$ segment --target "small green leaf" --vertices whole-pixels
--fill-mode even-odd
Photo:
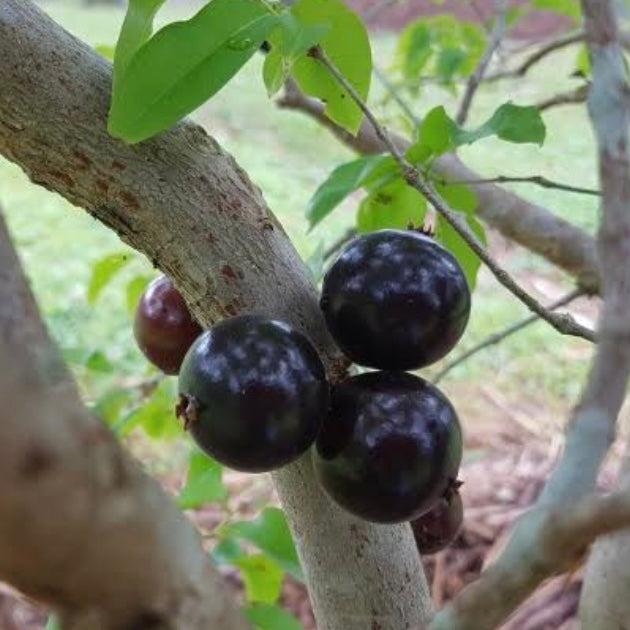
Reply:
[[[148,436],[155,439],[171,439],[181,436],[182,430],[175,416],[174,410],[176,397],[176,386],[175,379],[164,379],[141,408],[134,411],[124,418],[114,427],[114,431],[121,437],[128,435],[135,427],[141,426]]]
[[[511,103],[507,103],[500,106],[494,113],[489,120],[475,130],[468,132],[460,132],[458,139],[458,144],[471,143],[477,140],[491,135],[495,135],[504,140],[516,143],[535,143],[542,145],[545,139],[546,133],[545,125],[538,109],[533,106],[518,106]]]
[[[303,574],[292,537],[283,511],[277,508],[268,507],[264,509],[259,517],[252,521],[243,521],[230,524],[224,527],[225,534],[246,540],[255,545],[269,557],[273,559],[278,565],[298,579],[303,580]]]
[[[105,44],[95,45],[94,49],[98,54],[107,59],[111,61],[114,59],[115,51],[115,47]]]
[[[457,139],[460,128],[447,114],[443,106],[437,106],[424,117],[418,130],[418,140],[407,151],[407,158],[413,163],[423,163],[432,157],[436,157],[456,148]]]
[[[586,77],[590,76],[591,72],[591,68],[590,59],[588,47],[584,44],[579,47],[577,56],[576,61],[576,70],[580,71],[583,76]]]
[[[225,538],[212,550],[211,555],[214,562],[219,565],[232,564],[238,559],[246,555],[245,554],[240,545],[234,538]]]
[[[63,630],[62,626],[59,620],[56,615],[49,615],[47,621],[46,625],[44,630]]]
[[[337,205],[352,192],[363,186],[369,185],[379,178],[396,172],[398,168],[393,158],[388,156],[371,155],[341,165],[333,170],[325,181],[320,185],[307,205],[306,214],[309,224],[309,229],[313,228],[334,210]]]
[[[270,97],[277,93],[288,77],[295,62],[311,48],[321,41],[323,37],[330,27],[328,24],[303,24],[291,12],[279,16],[280,27],[273,32],[269,39],[272,48],[266,56],[263,68],[263,77],[267,91]]]
[[[132,259],[132,255],[128,252],[118,253],[110,254],[92,264],[92,271],[90,280],[88,286],[88,291],[87,298],[90,305],[94,304],[103,290],[113,279]]]
[[[370,193],[360,204],[357,216],[357,228],[360,233],[365,233],[387,228],[394,229],[406,229],[411,222],[414,226],[422,226],[426,212],[427,206],[425,198],[416,190],[405,183],[401,178]]]
[[[116,387],[107,391],[97,399],[92,408],[94,412],[98,417],[106,422],[108,426],[113,427],[120,421],[122,412],[129,407],[134,397],[134,392],[129,388]]]
[[[135,53],[113,93],[108,128],[110,133],[131,143],[140,142],[170,127],[199,106],[222,88],[256,52],[262,42],[277,25],[277,18],[261,0],[213,0],[189,20],[168,25],[157,33]]]
[[[104,373],[112,373],[114,370],[114,365],[109,360],[103,352],[97,350],[91,353],[87,359],[85,366],[89,371]]]
[[[293,16],[304,26],[330,24],[330,28],[319,42],[328,57],[358,93],[365,102],[369,93],[372,71],[372,62],[369,38],[365,26],[359,17],[340,0],[298,0],[291,10]],[[351,133],[356,134],[363,118],[360,108],[321,62],[305,55],[296,61],[292,70],[292,75],[304,93],[322,100],[325,104],[325,114],[337,124]]]
[[[260,630],[304,630],[303,625],[288,612],[282,608],[278,606],[266,604],[256,604],[245,609],[244,613],[246,617],[254,626]]]
[[[453,184],[446,182],[437,182],[435,185],[436,190],[441,197],[446,201],[450,208],[463,212],[468,215],[474,213],[477,209],[478,205],[477,196],[470,187],[463,184]]]
[[[153,23],[155,16],[166,0],[130,0],[128,5],[126,14],[116,46],[114,58],[114,85],[120,82],[134,54],[151,36],[153,29]]]
[[[126,289],[126,298],[127,310],[130,316],[134,315],[139,301],[142,294],[152,279],[152,276],[142,275],[134,276],[127,284]]]
[[[450,82],[460,69],[467,57],[466,51],[456,47],[447,47],[440,52],[437,58],[436,66],[437,74],[446,83]]]
[[[549,11],[570,17],[577,21],[581,15],[580,5],[579,0],[534,0],[532,4],[533,8]]]
[[[261,554],[246,556],[234,559],[233,564],[240,569],[245,588],[246,597],[249,602],[258,602],[272,604],[276,602],[279,598],[284,578],[284,571],[265,555]]]
[[[181,509],[195,509],[212,502],[222,502],[227,496],[227,491],[222,481],[222,466],[217,462],[197,449],[193,449],[190,454],[187,481],[178,498],[178,504]]]

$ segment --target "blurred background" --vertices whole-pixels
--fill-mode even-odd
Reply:
[[[0,158],[0,202],[50,329],[76,374],[88,402],[120,435],[148,469],[176,494],[185,483],[190,447],[173,415],[174,379],[164,379],[147,364],[136,347],[132,334],[133,309],[143,288],[156,274],[148,262],[124,246],[114,234],[60,197],[30,183],[18,167]],[[468,508],[467,530],[457,544],[460,554],[427,561],[431,576],[435,577],[435,562],[442,562],[440,583],[433,585],[436,600],[447,598],[478,571],[499,546],[504,529],[533,498],[562,443],[562,428],[580,390],[592,349],[586,341],[561,337],[546,324],[538,323],[482,352],[449,373],[440,385],[456,406],[466,431],[467,444],[464,495]],[[304,213],[309,198],[332,169],[355,155],[312,120],[299,113],[279,108],[266,94],[260,75],[263,57],[257,54],[241,73],[193,117],[233,155],[259,187],[305,260],[310,262],[354,224],[358,197],[354,196],[309,234]],[[507,144],[490,138],[461,150],[461,157],[483,177],[541,175],[570,184],[597,188],[593,137],[583,104],[546,109],[547,138],[543,146]],[[396,52],[401,29],[424,15],[453,15],[473,23],[484,33],[492,16],[492,0],[460,2],[348,0],[371,26],[374,62],[395,83],[400,83]],[[475,98],[468,126],[482,123],[500,103],[510,100],[520,105],[534,104],[575,86],[582,52],[578,45],[561,49],[534,67],[527,76],[484,84]],[[111,55],[126,8],[122,0],[42,0],[41,6],[55,21],[106,56]],[[255,518],[264,507],[277,504],[267,477],[223,473],[227,498],[195,507],[190,513],[207,535],[209,549],[217,543],[216,527],[232,520]],[[482,269],[473,299],[473,315],[465,336],[451,358],[527,314],[526,310]],[[540,259],[489,230],[490,250],[529,291],[546,304],[570,291],[572,280]],[[571,17],[548,11],[535,11],[521,17],[500,50],[492,71],[515,66],[536,44],[577,27]],[[516,183],[511,189],[594,234],[597,222],[598,198]],[[400,93],[418,116],[440,103],[453,115],[461,98],[463,79],[453,79],[447,86],[434,81]],[[47,612],[2,586],[0,590],[0,630],[44,628]],[[510,627],[525,630],[566,627],[572,622],[579,575],[574,586],[551,593],[542,608],[549,615],[550,601],[556,602],[551,621],[528,616]],[[409,124],[382,85],[375,80],[370,103],[390,128],[408,134]],[[299,580],[286,576],[280,600],[308,627],[313,627],[308,602]],[[190,16],[202,4],[184,0],[169,0],[158,16],[158,25]],[[570,310],[585,326],[595,326],[598,301],[583,298],[571,305]],[[243,574],[229,564],[224,571],[237,590],[243,588]],[[431,377],[444,363],[424,372]]]

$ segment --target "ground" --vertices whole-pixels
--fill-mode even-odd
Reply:
[[[497,541],[506,523],[534,497],[540,474],[557,453],[562,427],[580,389],[591,352],[588,342],[563,338],[545,324],[537,323],[505,342],[483,352],[449,374],[441,386],[457,407],[467,434],[465,499],[469,508],[465,533],[459,544],[467,550],[456,556],[473,564],[457,572],[444,573],[455,556],[442,556],[435,567],[434,592],[437,598],[450,595],[455,587],[443,576],[473,575]],[[122,282],[114,282],[95,306],[87,304],[86,289],[92,262],[109,253],[126,250],[114,235],[57,196],[30,184],[17,167],[0,159],[0,201],[51,330],[71,361],[87,350],[102,350],[117,369],[109,378],[121,382],[147,369],[133,342]],[[261,60],[256,58],[243,74],[195,116],[237,159],[260,187],[305,259],[321,244],[329,244],[354,220],[356,197],[310,234],[303,214],[309,197],[330,170],[353,155],[319,127],[299,114],[280,110],[267,100],[259,77]],[[548,133],[544,146],[508,145],[490,139],[462,151],[463,158],[485,176],[541,174],[560,181],[587,186],[596,186],[595,155],[592,136],[584,108],[571,106],[545,113]],[[482,89],[473,107],[471,125],[482,121],[499,103],[509,100],[526,105],[576,84],[571,77],[578,49],[560,52],[532,72],[532,79],[493,84]],[[481,272],[470,325],[455,355],[527,314],[525,309],[504,291],[486,271]],[[491,233],[491,251],[537,298],[549,303],[572,288],[570,279],[529,253]],[[113,45],[122,17],[120,10],[95,6],[88,9],[73,0],[52,0],[42,6],[64,26],[92,45]],[[597,199],[519,184],[513,189],[593,233],[597,217]],[[135,432],[127,444],[171,489],[180,484],[183,469],[171,462],[184,462],[185,440],[167,444],[153,442]],[[44,615],[6,589],[0,591],[0,629],[34,630],[41,628]],[[238,512],[252,514],[271,498],[267,477],[231,476]],[[438,103],[452,110],[458,96],[430,85],[409,101],[420,115]],[[382,68],[392,67],[396,35],[381,31],[374,37],[375,57]],[[501,480],[491,491],[474,487],[480,460],[487,462],[485,478],[492,465],[503,466]],[[393,128],[401,124],[393,104],[383,100],[383,91],[375,85],[373,104]],[[594,325],[598,303],[583,298],[570,309],[584,324]],[[103,382],[79,373],[88,402],[95,396]],[[309,618],[302,591],[290,584],[286,597]],[[211,506],[196,516],[209,528],[217,515]],[[512,626],[510,630],[544,630],[553,626],[541,624]],[[182,17],[183,7],[166,8],[162,19]],[[145,274],[154,273],[148,263],[138,260],[134,268]],[[553,591],[559,608],[569,605]],[[512,470],[524,470],[527,484]],[[503,514],[493,520],[487,513]]]

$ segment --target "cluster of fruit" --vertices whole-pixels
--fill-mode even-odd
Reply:
[[[421,553],[431,553],[450,543],[462,522],[462,507],[457,478],[462,455],[462,433],[456,412],[442,392],[426,381],[405,371],[422,368],[444,357],[461,338],[470,314],[470,294],[465,277],[455,258],[429,236],[415,231],[382,230],[356,239],[348,245],[324,277],[320,304],[330,333],[346,356],[356,364],[378,370],[362,373],[329,387],[323,363],[307,337],[284,322],[256,315],[230,317],[203,333],[190,315],[183,300],[170,281],[163,277],[152,283],[140,301],[133,330],[145,356],[166,373],[179,373],[180,400],[176,411],[200,447],[218,461],[237,470],[252,472],[272,471],[294,460],[313,445],[314,467],[321,486],[334,501],[353,514],[375,523],[411,522]]]

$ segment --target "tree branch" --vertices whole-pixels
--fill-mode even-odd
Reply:
[[[311,50],[311,56],[317,59],[331,72],[338,82],[348,93],[371,123],[382,142],[400,166],[404,178],[409,185],[417,189],[431,204],[435,209],[455,230],[488,268],[499,282],[531,310],[554,327],[559,333],[578,336],[591,341],[596,340],[593,332],[580,325],[569,315],[558,315],[549,311],[512,279],[510,275],[488,254],[483,245],[469,227],[465,220],[451,210],[420,171],[408,162],[400,148],[380,125],[371,111],[351,84],[331,61],[319,46]]]
[[[308,269],[265,204],[261,194],[231,157],[199,127],[187,121],[147,142],[131,147],[110,137],[105,131],[111,86],[111,65],[60,28],[27,0],[1,0],[0,15],[0,153],[21,165],[31,178],[86,209],[173,278],[200,324],[206,326],[223,317],[255,311],[290,321],[311,338],[325,360],[331,380],[345,375],[347,365],[328,335]],[[360,630],[379,623],[383,630],[398,630],[425,622],[432,606],[409,526],[382,527],[355,519],[324,497],[316,481],[307,457],[273,475],[290,522],[306,575],[319,626],[328,630]]]
[[[465,124],[475,94],[484,76],[488,66],[495,52],[500,45],[506,30],[506,15],[509,4],[507,0],[494,0],[494,6],[495,20],[486,49],[483,54],[477,66],[468,79],[463,97],[458,111],[456,117],[456,121],[461,125]]]
[[[539,321],[539,316],[534,314],[488,337],[484,340],[459,356],[443,368],[433,379],[433,383],[437,384],[450,372],[456,367],[460,365],[479,352],[483,350],[499,343],[533,323]],[[584,294],[584,290],[576,289],[546,307],[550,312],[570,303]]]
[[[593,82],[589,97],[589,109],[598,144],[599,170],[602,192],[602,217],[599,235],[599,248],[602,271],[604,304],[600,317],[598,343],[588,380],[569,426],[564,456],[548,481],[534,509],[519,521],[505,551],[492,567],[438,614],[430,626],[430,630],[485,630],[497,626],[533,588],[541,553],[554,553],[545,543],[545,515],[571,509],[571,505],[594,490],[598,471],[615,435],[616,419],[625,396],[630,368],[630,322],[627,316],[630,305],[630,285],[627,280],[627,270],[630,263],[630,213],[627,208],[630,197],[630,159],[628,153],[628,128],[630,117],[626,101],[628,90],[623,54],[617,39],[617,27],[611,0],[583,0],[587,38],[593,71]],[[497,575],[505,575],[505,581],[496,580]],[[494,606],[487,605],[491,596]]]
[[[573,90],[556,94],[535,104],[539,111],[544,111],[557,106],[572,104],[580,104],[586,102],[588,95],[589,84],[584,84]]]
[[[0,420],[0,578],[13,584],[26,593],[62,610],[67,629],[88,630],[140,627],[142,619],[175,629],[200,630],[212,627],[240,630],[250,628],[238,612],[225,582],[210,563],[193,528],[173,504],[169,497],[126,456],[108,430],[85,410],[79,400],[77,390],[47,334],[0,215],[0,398],[3,402],[4,417]]]
[[[477,189],[478,208],[477,213],[487,224],[496,229],[507,238],[540,255],[577,278],[578,284],[590,292],[597,293],[599,289],[599,274],[594,239],[582,230],[542,208],[499,186],[489,185]],[[361,154],[383,153],[386,149],[369,121],[365,120],[356,136],[351,135],[333,123],[324,113],[324,106],[314,99],[306,97],[296,89],[294,85],[289,85],[285,94],[278,102],[279,106],[300,111],[308,115],[327,128],[345,144]],[[479,180],[479,175],[465,166],[455,154],[449,154],[438,159],[434,167],[435,172],[446,179],[463,180]],[[404,152],[410,143],[403,137],[390,134],[397,146]]]
[[[600,196],[601,192],[595,189],[574,186],[553,181],[543,176],[538,175],[532,176],[506,176],[500,175],[492,178],[471,180],[450,181],[448,180],[440,180],[440,183],[445,186],[462,184],[476,186],[494,183],[531,183],[547,189],[554,189],[581,194]]]

